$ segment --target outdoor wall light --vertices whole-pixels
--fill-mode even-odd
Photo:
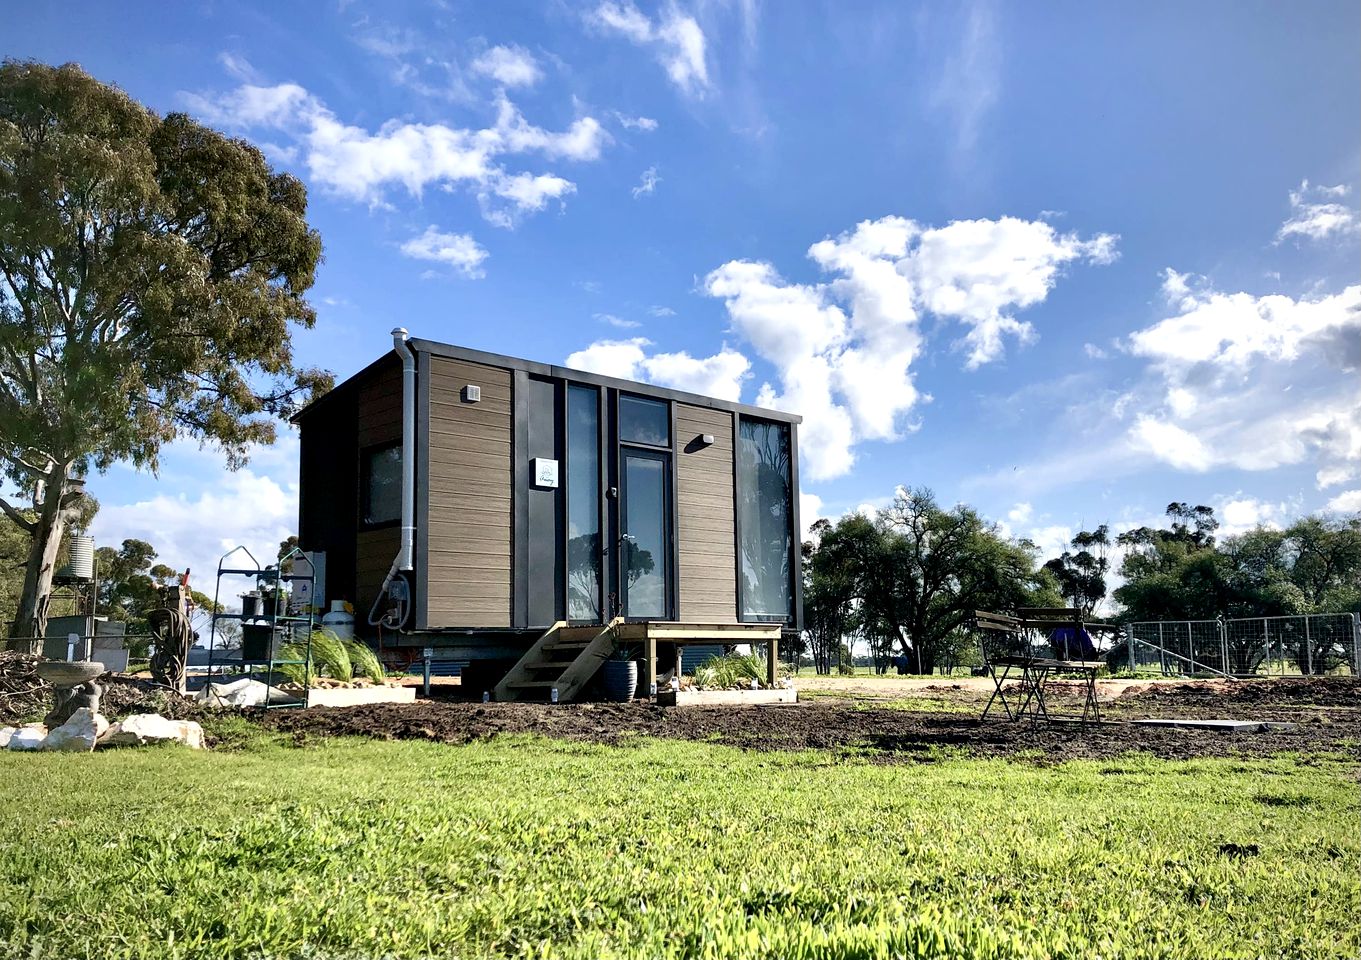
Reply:
[[[473,403],[481,402],[481,391],[480,386],[471,384],[465,386],[462,390],[462,398],[464,402]]]
[[[707,446],[714,444],[715,440],[715,436],[711,434],[702,434],[699,439],[702,445]]]

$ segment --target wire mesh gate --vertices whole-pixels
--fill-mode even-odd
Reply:
[[[1339,674],[1361,675],[1361,619],[1356,614],[1343,613],[1232,619],[1140,622],[1127,625],[1132,670],[1156,670],[1169,675],[1207,673],[1237,676],[1271,676]]]

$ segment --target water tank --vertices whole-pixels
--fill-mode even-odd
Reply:
[[[94,564],[95,542],[92,537],[84,535],[72,535],[69,542],[69,560],[65,572],[72,581],[92,581],[94,577]]]

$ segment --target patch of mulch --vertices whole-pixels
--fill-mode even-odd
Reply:
[[[1178,707],[1209,706],[1228,710],[1246,708],[1342,707],[1361,708],[1361,678],[1328,676],[1249,680],[1218,680],[1170,685],[1154,685],[1134,691],[1121,698],[1126,704],[1152,705],[1170,705]]]
[[[753,750],[836,750],[857,752],[883,762],[932,761],[944,750],[958,749],[977,756],[1020,757],[1038,763],[1114,757],[1138,750],[1167,760],[1217,756],[1265,756],[1287,751],[1305,753],[1338,752],[1361,760],[1361,713],[1349,713],[1323,724],[1303,717],[1296,730],[1255,734],[1134,726],[1118,723],[1085,726],[1033,724],[959,714],[921,713],[823,700],[792,705],[663,708],[648,704],[496,704],[435,702],[279,711],[258,715],[261,723],[304,740],[310,737],[352,736],[462,743],[510,733],[531,733],[572,741],[619,744],[637,736],[716,742]],[[1250,719],[1234,714],[1229,703],[1220,712],[1227,717]],[[1180,711],[1169,708],[1162,715],[1175,717]]]
[[[99,712],[112,721],[137,713],[158,713],[170,719],[201,719],[209,711],[197,701],[174,693],[147,680],[117,674],[107,673],[96,679],[103,689]],[[0,725],[15,725],[39,719],[51,708],[52,686],[37,675],[36,665],[42,658],[36,655],[3,650],[0,654]]]
[[[41,658],[37,655],[10,651],[0,651],[0,725],[17,725],[40,716],[50,707],[51,687],[37,676],[36,665]]]
[[[138,713],[157,713],[171,720],[201,720],[206,716],[210,716],[213,711],[202,703],[192,698],[177,694],[148,680],[116,674],[105,674],[98,679],[104,690],[100,703],[100,712],[112,721]]]

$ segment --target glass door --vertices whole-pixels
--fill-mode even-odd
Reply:
[[[625,448],[622,451],[619,558],[624,616],[633,619],[670,620],[672,603],[670,454],[666,452]]]

